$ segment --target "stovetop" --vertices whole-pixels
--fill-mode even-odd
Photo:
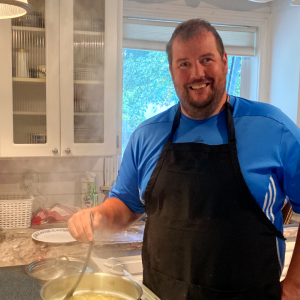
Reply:
[[[20,266],[0,267],[0,300],[42,300],[40,292],[42,285],[38,280],[29,276],[25,273],[25,269],[26,265],[18,265]],[[143,294],[140,300],[161,300],[155,295],[146,287],[132,275],[125,270],[125,276],[135,281],[141,285],[143,289]],[[95,262],[100,268],[102,272],[106,273],[107,271],[104,265],[105,259],[93,258]]]
[[[136,282],[141,286],[143,290],[143,294],[140,299],[141,300],[161,300],[156,295],[145,286],[143,285],[141,281],[136,278],[140,278],[140,276],[136,276],[136,274],[142,273],[142,269],[137,272],[136,271],[142,267],[141,260],[140,262],[140,266],[136,266],[136,270],[133,269],[135,268],[127,268],[128,269],[133,271],[133,274],[129,273],[126,269],[126,267],[123,271],[123,275],[122,276],[126,277]],[[102,272],[110,274],[115,274],[111,272],[111,268],[106,266],[105,262],[108,260],[100,258],[94,257],[91,259],[95,262]],[[130,258],[129,257],[126,257],[122,258],[116,258],[118,259],[122,259],[118,262],[128,267],[130,266],[130,263],[126,264],[125,260]],[[134,261],[134,263],[138,263],[138,261]]]
[[[25,272],[25,265],[19,265],[21,266],[1,267],[0,270],[0,300],[42,300],[40,295],[40,291],[42,286],[39,281],[29,276]]]

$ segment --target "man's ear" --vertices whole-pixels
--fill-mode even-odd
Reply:
[[[226,72],[227,75],[228,71],[228,59],[227,54],[228,53],[224,52],[223,56],[223,60],[222,58]]]
[[[172,79],[173,79],[172,67],[169,63],[169,71],[171,75]]]

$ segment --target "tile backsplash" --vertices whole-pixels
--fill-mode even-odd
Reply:
[[[104,185],[104,157],[70,157],[68,158],[62,157],[55,158],[35,157],[28,158],[14,158],[0,159],[0,193],[4,193],[25,190],[25,184],[32,183],[31,190],[35,198],[33,206],[33,211],[39,207],[50,207],[57,203],[64,205],[77,206],[81,206],[81,178],[85,177],[85,171],[95,172],[96,176],[95,182],[100,204],[108,197],[108,191],[102,192],[99,187]]]

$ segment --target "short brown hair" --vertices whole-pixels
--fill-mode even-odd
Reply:
[[[214,35],[217,47],[217,49],[223,59],[223,57],[225,51],[224,46],[222,40],[220,36],[216,30],[210,23],[205,20],[201,19],[197,18],[199,19],[191,19],[186,21],[179,24],[174,31],[170,40],[167,44],[166,46],[166,50],[168,57],[169,65],[172,66],[172,59],[173,57],[172,48],[174,41],[178,36],[183,40],[185,41],[191,39],[204,30],[206,30],[210,32]]]

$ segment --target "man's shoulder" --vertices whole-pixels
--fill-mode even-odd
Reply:
[[[173,123],[174,118],[179,105],[178,103],[166,110],[146,120],[139,125],[135,131],[135,134],[139,134],[138,135],[146,133],[150,133],[156,130],[157,129],[162,129],[165,125],[169,127],[169,125]]]
[[[128,149],[130,148],[135,154],[137,160],[140,160],[140,154],[144,157],[155,156],[161,149],[166,142],[167,139],[170,134],[173,122],[178,107],[178,103],[165,111],[154,116],[146,120],[140,124],[132,134],[130,140],[128,144]]]
[[[271,120],[280,124],[285,124],[288,119],[288,117],[278,108],[270,104],[266,103],[249,100],[239,97],[233,97],[233,103],[232,103],[234,107],[233,117],[235,118],[244,117],[260,117],[265,118]]]

